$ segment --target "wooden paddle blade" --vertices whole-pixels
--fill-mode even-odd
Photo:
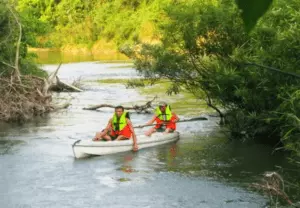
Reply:
[[[196,118],[192,118],[185,121],[191,121],[204,120],[209,120],[205,117],[194,117]],[[179,122],[180,122],[180,121],[179,120]]]
[[[137,126],[132,127],[134,128],[142,128],[146,126],[146,125],[141,125]],[[148,126],[149,125],[147,125],[147,126]]]

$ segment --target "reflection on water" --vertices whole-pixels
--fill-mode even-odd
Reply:
[[[128,61],[128,58],[124,55],[120,53],[114,52],[109,51],[109,52],[100,50],[96,53],[88,52],[77,52],[77,53],[65,51],[53,50],[36,50],[31,52],[37,54],[36,62],[40,64],[47,64],[68,63],[80,62],[95,61]]]
[[[81,160],[75,160],[72,153],[71,144],[78,139],[91,139],[94,133],[105,126],[113,113],[111,109],[103,109],[99,111],[85,111],[81,109],[89,104],[109,103],[113,104],[145,102],[145,98],[133,89],[127,89],[121,85],[97,84],[84,82],[84,93],[60,93],[55,96],[65,100],[70,94],[73,98],[71,107],[67,110],[54,113],[47,117],[20,126],[4,124],[0,129],[0,162],[1,166],[0,189],[0,207],[12,208],[17,207],[79,207],[111,207],[115,208],[122,207],[179,207],[213,207],[262,207],[268,202],[264,197],[247,189],[249,183],[256,182],[259,175],[265,171],[274,170],[276,165],[288,167],[287,163],[280,154],[272,154],[271,148],[262,145],[234,143],[226,143],[227,140],[218,134],[219,130],[215,118],[211,118],[207,121],[184,123],[178,124],[178,131],[182,134],[179,143],[165,145],[142,150],[136,153],[130,152],[100,157],[94,157]],[[134,69],[111,69],[121,64],[77,63],[79,64],[66,64],[62,66],[59,76],[65,81],[69,78],[82,76],[84,81],[107,78],[127,78],[138,77]],[[145,115],[132,113],[132,123],[141,124],[150,119],[151,115]],[[54,70],[56,66],[46,65],[45,70],[50,71]],[[142,134],[144,130],[137,130],[137,134]]]
[[[21,145],[25,143],[24,141],[16,140],[0,140],[0,155],[8,154],[12,154],[14,151],[18,151],[16,150],[17,146]]]

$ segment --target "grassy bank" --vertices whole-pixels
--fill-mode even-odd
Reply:
[[[67,48],[69,49],[49,48],[48,49],[42,48],[30,48],[29,51],[34,53],[38,56],[34,60],[39,64],[56,64],[62,62],[62,63],[81,62],[90,61],[113,62],[117,61],[126,62],[130,62],[130,59],[124,55],[116,51],[103,49],[99,49],[98,51],[93,51],[89,49],[85,48],[78,48],[81,46],[75,46],[71,47]]]

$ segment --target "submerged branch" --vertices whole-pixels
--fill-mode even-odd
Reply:
[[[203,90],[206,95],[207,99],[206,101],[208,106],[215,110],[219,115],[221,119],[220,124],[221,125],[223,125],[225,123],[225,119],[224,119],[225,117],[221,110],[220,110],[213,104],[209,94],[204,90]]]

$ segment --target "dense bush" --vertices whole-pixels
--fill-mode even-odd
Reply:
[[[22,36],[21,40],[20,49],[19,60],[20,70],[22,74],[34,74],[44,76],[45,72],[41,71],[34,63],[32,59],[33,55],[28,53],[27,48],[28,45],[34,45],[35,41],[35,36],[38,32],[36,31],[40,30],[40,26],[36,25],[39,23],[34,22],[34,19],[30,18],[26,15],[19,14],[15,11],[13,5],[9,6],[6,2],[2,1],[0,4],[0,73],[8,75],[12,72],[12,68],[7,65],[14,65],[15,61],[16,51],[16,47],[19,36],[19,28],[17,23],[13,15],[13,12],[22,25]]]
[[[92,0],[88,1],[82,0],[64,0],[58,1],[52,0],[48,1],[40,0],[20,0],[18,3],[18,10],[23,13],[29,13],[34,15],[41,25],[46,23],[48,34],[39,36],[38,47],[60,47],[66,45],[76,45],[91,46],[99,40],[105,40],[112,41],[118,45],[128,41],[132,43],[138,41],[141,35],[144,36],[152,35],[152,29],[145,27],[149,22],[153,22],[159,19],[159,13],[162,11],[161,6],[172,0],[165,0],[161,1],[155,0],[150,1],[148,0],[137,1],[127,0],[104,0],[100,1]],[[67,37],[65,34],[69,34]]]
[[[154,45],[143,45],[132,47],[123,47],[123,52],[134,58],[139,71],[147,77],[154,78],[168,78],[174,82],[171,91],[177,92],[180,85],[194,93],[197,97],[206,99],[210,106],[222,109],[226,123],[232,133],[232,138],[245,139],[254,139],[276,145],[284,144],[286,148],[299,152],[299,145],[296,139],[300,134],[299,115],[300,111],[299,100],[299,91],[300,83],[298,66],[300,51],[299,45],[300,35],[299,30],[300,16],[299,12],[300,2],[296,0],[292,0],[288,4],[282,0],[276,0],[270,9],[250,34],[246,33],[242,21],[239,17],[239,11],[233,1],[226,0],[218,1],[204,1],[190,1],[166,7],[165,12],[166,18],[160,25],[160,31],[161,43]]]

